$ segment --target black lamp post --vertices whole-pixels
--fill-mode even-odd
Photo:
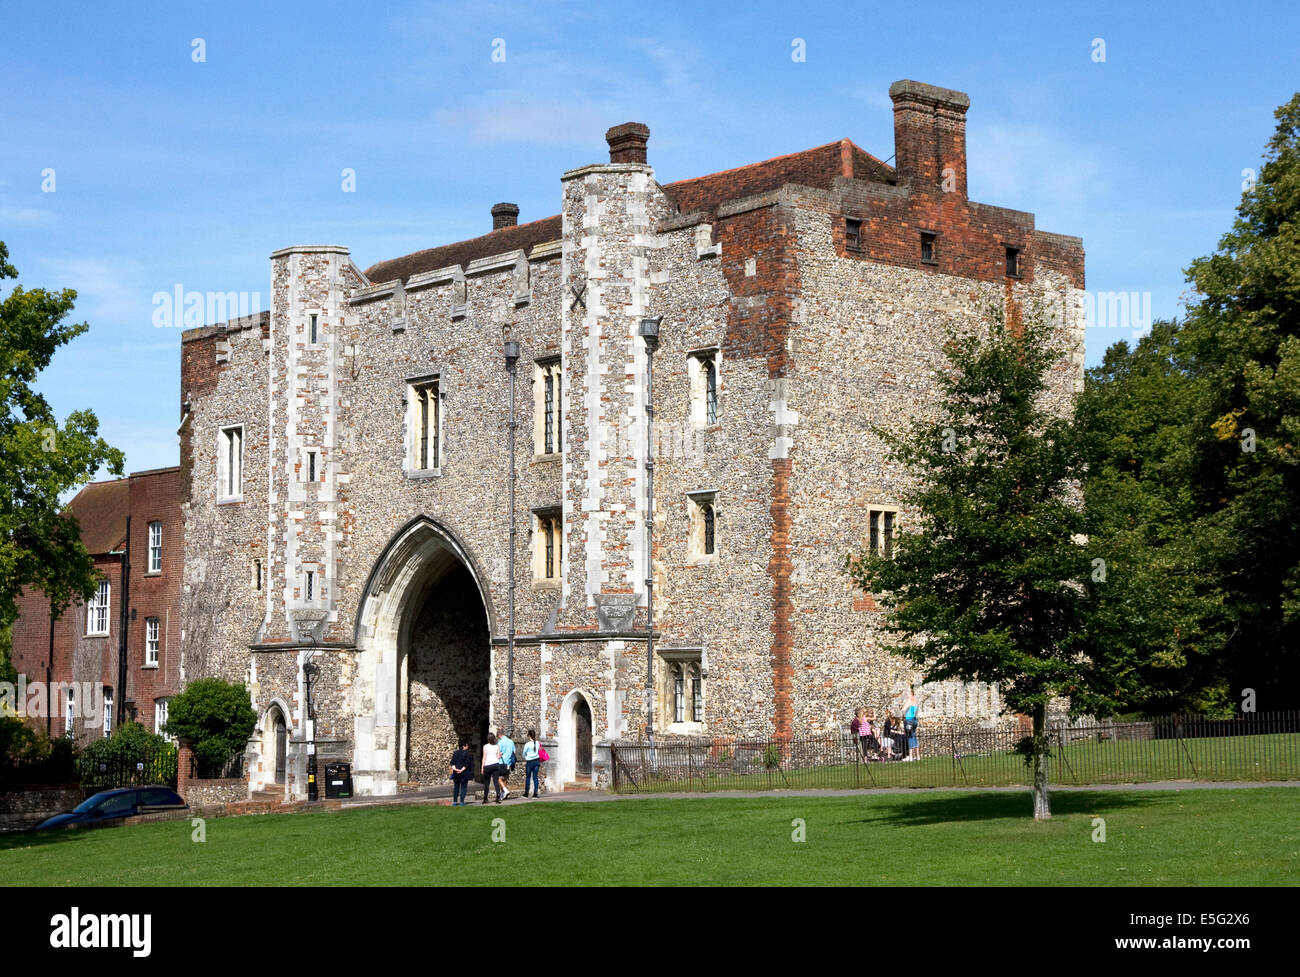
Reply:
[[[314,708],[312,696],[313,687],[319,676],[319,666],[309,660],[303,666],[304,681],[306,696],[306,717],[311,726],[311,734],[308,744],[307,771],[307,789],[309,802],[318,800],[317,763],[314,739]]]
[[[647,484],[646,541],[647,644],[645,689],[647,738],[653,758],[654,705],[653,684],[653,631],[654,623],[653,578],[654,431],[653,380],[653,356],[657,349],[659,340],[659,329],[662,317],[649,317],[641,319],[639,333],[645,344],[647,359],[646,415],[647,419],[647,441],[645,467]]]
[[[515,413],[515,380],[520,349],[520,343],[509,339],[510,329],[507,325],[503,331],[506,337],[503,346],[506,368],[509,378],[508,411],[508,447],[509,461],[508,494],[509,525],[508,540],[508,573],[509,579],[508,602],[508,621],[507,710],[506,731],[513,737],[515,630],[515,559],[516,537],[515,488],[516,477],[515,446],[516,424]]]

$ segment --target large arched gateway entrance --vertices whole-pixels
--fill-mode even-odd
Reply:
[[[400,781],[416,780],[426,784],[445,782],[448,760],[460,737],[467,737],[477,749],[488,726],[491,701],[491,620],[484,597],[483,579],[465,548],[450,532],[429,517],[421,517],[404,526],[382,554],[368,582],[357,624],[358,664],[355,693],[354,785],[357,793],[394,794]]]

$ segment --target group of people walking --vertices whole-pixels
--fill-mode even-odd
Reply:
[[[883,722],[878,721],[874,710],[857,708],[850,729],[859,746],[863,762],[898,760],[903,761],[915,761],[918,757],[918,706],[914,688],[910,688],[902,715],[887,711]]]
[[[495,802],[499,804],[514,793],[508,787],[509,777],[516,767],[520,752],[507,732],[498,737],[490,733],[483,748],[480,766],[484,788],[482,804],[489,804],[489,793],[495,787]],[[449,770],[453,786],[453,806],[466,806],[469,782],[473,779],[473,757],[468,739],[464,739],[451,758]],[[525,785],[523,797],[539,797],[539,775],[541,763],[549,758],[538,742],[534,730],[529,729],[521,751],[525,766]]]

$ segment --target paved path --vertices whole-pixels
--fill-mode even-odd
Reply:
[[[524,799],[520,793],[515,793],[500,806],[512,806],[537,803],[574,802],[581,803],[659,799],[690,800],[706,798],[839,797],[868,795],[909,794],[920,797],[931,794],[1004,792],[1029,794],[1031,788],[1024,786],[990,787],[814,789],[752,791],[728,791],[628,794],[617,794],[604,791],[575,791],[553,792],[536,799]],[[1246,789],[1273,787],[1300,787],[1300,781],[1233,782],[1162,781],[1152,783],[1088,785],[1052,785],[1050,793],[1106,791],[1168,791]],[[450,786],[439,786],[393,796],[356,798],[342,802],[344,808],[423,803],[445,804],[451,795]],[[478,805],[482,798],[481,784],[478,793],[469,792],[470,805]]]

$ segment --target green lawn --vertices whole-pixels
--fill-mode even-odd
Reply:
[[[778,769],[766,770],[759,755],[720,761],[701,749],[696,762],[695,775],[688,778],[679,751],[674,755],[673,775],[648,779],[632,770],[634,780],[622,779],[619,791],[630,793],[807,788],[999,786],[1029,785],[1032,773],[1020,755],[1006,749],[954,759],[948,752],[911,762],[787,764]],[[1055,752],[1048,766],[1051,783],[1074,785],[1139,783],[1169,780],[1254,781],[1300,779],[1300,734],[1270,734],[1264,735],[1174,740],[1118,740],[1074,742]],[[922,752],[935,744],[922,741]]]
[[[205,844],[192,842],[190,821],[0,838],[0,879],[6,885],[525,884],[880,884],[1245,885],[1300,883],[1300,791],[1289,787],[1184,791],[1110,791],[1057,793],[1051,822],[1032,822],[1028,795],[1017,792],[743,798],[724,797],[494,805],[455,808],[421,805],[366,808],[338,812],[211,819]],[[1093,842],[1094,816],[1105,819],[1106,841]],[[792,819],[806,824],[806,842],[792,842]],[[506,841],[494,844],[492,820],[504,819]]]

